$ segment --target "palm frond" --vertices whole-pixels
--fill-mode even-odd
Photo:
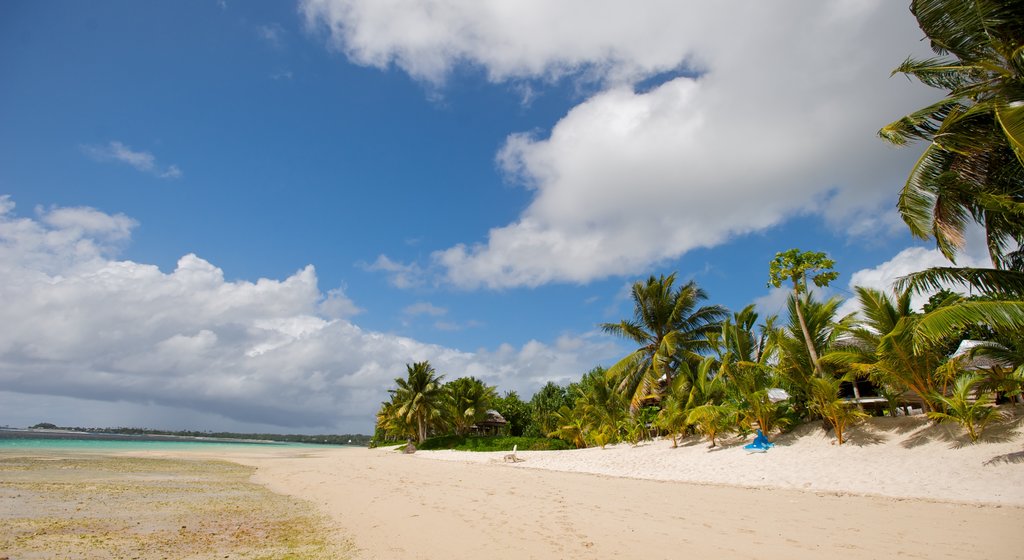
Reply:
[[[966,301],[960,303],[939,308],[923,316],[917,323],[913,333],[915,348],[937,343],[958,333],[966,327],[977,324],[984,324],[998,331],[1013,332],[1024,332],[1024,301]]]
[[[1024,272],[1020,271],[980,268],[934,267],[929,269],[911,274],[900,278],[894,284],[897,290],[908,290],[914,293],[921,293],[929,291],[937,291],[949,286],[968,286],[982,294],[1024,299]]]

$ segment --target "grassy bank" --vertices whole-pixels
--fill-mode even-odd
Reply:
[[[307,503],[273,493],[249,480],[252,468],[225,462],[62,455],[58,456],[0,456],[0,549],[8,557],[21,559],[48,558],[81,559],[108,558],[192,558],[196,559],[233,558],[308,560],[349,557],[326,521]]]
[[[428,450],[451,449],[465,451],[511,451],[514,445],[520,450],[557,450],[572,449],[567,443],[561,440],[546,438],[514,437],[478,437],[446,435],[426,439],[423,443],[417,446],[418,449]]]

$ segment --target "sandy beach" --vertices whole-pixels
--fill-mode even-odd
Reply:
[[[670,441],[563,452],[519,452],[522,463],[504,463],[502,453],[424,452],[406,455],[385,449],[333,448],[240,448],[231,450],[140,453],[148,457],[201,460],[222,459],[256,468],[250,479],[278,494],[304,500],[320,511],[346,557],[361,559],[512,558],[793,558],[1021,558],[1020,528],[1024,522],[1024,437],[1015,423],[992,431],[984,444],[966,445],[955,430],[913,419],[878,419],[856,430],[849,445],[835,446],[818,426],[808,425],[779,438],[775,448],[764,454],[748,454],[737,439],[710,451],[705,442],[689,438],[673,449]]]
[[[503,453],[426,452],[404,455],[387,450],[327,449],[295,454],[238,452],[227,458],[257,468],[253,479],[274,491],[312,501],[351,539],[356,559],[416,558],[678,558],[684,556],[726,558],[997,558],[1024,557],[1018,533],[1024,520],[1024,437],[1012,426],[993,431],[985,444],[965,445],[954,429],[926,424],[922,419],[879,419],[857,430],[850,444],[838,448],[814,425],[779,438],[777,447],[764,454],[748,454],[736,440],[712,451],[701,440],[686,440],[675,450],[667,439],[637,447],[624,446],[563,452],[520,452],[523,463],[503,463]]]

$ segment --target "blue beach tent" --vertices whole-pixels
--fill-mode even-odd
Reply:
[[[758,429],[754,441],[743,448],[752,452],[765,452],[770,448],[774,446],[774,444],[770,442],[760,429]]]

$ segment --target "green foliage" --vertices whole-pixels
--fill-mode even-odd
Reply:
[[[736,426],[737,410],[731,403],[713,404],[708,403],[691,409],[687,417],[687,422],[695,426],[699,431],[707,436],[712,448],[716,446],[716,436],[725,433]]]
[[[418,444],[426,439],[428,429],[441,421],[445,398],[445,394],[440,383],[444,376],[438,376],[428,361],[407,365],[407,378],[395,378],[396,389],[390,391],[393,397],[393,415],[410,424],[415,424]]]
[[[496,398],[496,391],[494,387],[487,386],[481,381],[473,377],[462,377],[443,385],[446,400],[444,404],[446,420],[457,434],[463,435],[467,433],[473,425],[485,419],[487,410],[491,408]]]
[[[567,450],[572,448],[569,444],[557,439],[521,437],[495,437],[446,435],[432,437],[417,445],[418,449],[427,450],[452,449],[463,451],[477,451],[481,452],[496,451],[511,451],[515,445],[519,451]]]
[[[965,229],[972,220],[985,228],[990,255],[997,268],[1007,268],[1024,244],[1021,193],[1024,177],[1024,106],[1020,105],[1024,67],[1024,26],[1020,26],[1022,8],[1018,0],[914,0],[910,7],[938,57],[921,60],[908,57],[895,71],[917,79],[929,87],[946,90],[946,97],[881,128],[878,135],[897,146],[921,139],[929,144],[911,170],[897,205],[913,235],[926,239],[933,236],[939,249],[952,261],[957,250],[963,246]]]
[[[991,395],[985,392],[975,393],[976,389],[984,382],[984,376],[977,374],[964,374],[957,378],[949,395],[935,394],[933,398],[943,405],[943,411],[932,411],[927,413],[929,417],[941,422],[952,421],[957,423],[965,428],[972,442],[976,442],[981,435],[986,425],[992,421],[1002,418],[1004,414],[993,404]]]
[[[857,375],[869,377],[873,381],[898,393],[909,389],[920,397],[929,409],[935,409],[934,394],[942,391],[943,380],[939,370],[946,357],[938,347],[921,347],[915,344],[914,333],[921,316],[911,309],[910,291],[905,291],[892,297],[876,289],[855,287],[864,320],[856,326],[846,329],[846,340],[826,357],[828,362],[845,366]]]
[[[792,308],[797,316],[812,365],[819,376],[824,377],[825,373],[820,363],[816,349],[801,306],[805,303],[799,296],[805,293],[809,299],[808,279],[812,280],[817,287],[825,287],[838,277],[838,273],[833,271],[834,261],[821,252],[803,252],[795,248],[784,252],[779,252],[770,263],[770,276],[768,286],[777,288],[787,281],[792,284]]]
[[[508,421],[507,431],[509,436],[523,436],[530,424],[531,420],[531,411],[530,404],[523,401],[515,391],[508,391],[501,397],[495,399],[493,404],[494,408]]]
[[[568,394],[567,389],[552,382],[547,382],[531,399],[529,404],[531,409],[531,424],[523,434],[534,437],[544,436],[558,428],[558,422],[556,416],[560,408],[564,406],[572,406],[573,400]]]
[[[563,405],[553,416],[555,423],[555,428],[548,434],[548,437],[554,437],[572,444],[577,448],[587,448],[585,436],[585,422],[581,415],[567,406]]]
[[[615,383],[607,377],[606,372],[603,368],[598,367],[585,374],[579,383],[570,385],[570,397],[575,396],[574,409],[583,421],[585,436],[591,443],[603,447],[609,443],[616,442],[619,436],[618,425],[628,414],[628,402],[622,394],[616,390]]]
[[[618,390],[628,397],[634,410],[640,407],[646,398],[657,394],[660,378],[670,382],[682,361],[698,359],[701,352],[710,350],[708,334],[718,331],[721,319],[727,314],[725,308],[715,305],[698,307],[699,303],[707,298],[707,294],[692,281],[675,290],[675,273],[668,276],[650,277],[644,282],[639,281],[633,284],[631,291],[634,307],[634,319],[600,325],[603,331],[626,339],[639,347],[611,367],[606,375],[617,382]]]
[[[835,264],[833,260],[828,258],[824,252],[804,252],[796,248],[777,253],[775,257],[770,263],[770,272],[769,287],[780,288],[784,282],[788,282],[792,284],[794,292],[802,294],[808,291],[807,283],[809,279],[818,287],[823,287],[827,286],[838,277],[839,273],[831,270]]]
[[[844,435],[848,426],[862,419],[867,415],[839,398],[841,379],[830,378],[826,379],[816,378],[811,380],[810,391],[810,404],[813,411],[818,414],[833,427],[839,445],[843,444],[845,440]]]

